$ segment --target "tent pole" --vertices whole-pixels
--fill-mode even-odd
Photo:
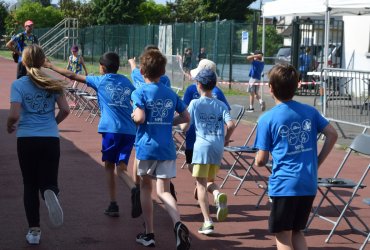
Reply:
[[[262,39],[262,46],[261,50],[262,48],[263,58],[265,55],[265,18],[263,15],[263,22]],[[261,83],[260,92],[261,100],[263,100],[263,94],[264,84],[263,86],[264,82],[264,74],[263,72],[261,79]]]
[[[325,33],[324,40],[325,38],[324,45],[324,69],[328,67],[328,58],[329,42],[330,22],[330,10],[331,10],[327,5],[327,9],[325,13]],[[326,86],[327,74],[327,70],[325,70],[324,73],[324,77],[322,83],[323,90],[322,107],[323,113],[325,117],[326,114],[326,98]],[[325,3],[328,5],[328,2]]]

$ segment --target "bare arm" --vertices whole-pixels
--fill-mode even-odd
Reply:
[[[128,62],[130,65],[130,66],[132,72],[135,68],[136,70],[136,65],[135,56],[134,58],[130,58],[128,61]]]
[[[21,107],[21,103],[15,102],[11,102],[10,110],[9,113],[7,123],[7,132],[10,133],[14,132],[16,129],[16,125],[14,125],[18,122],[20,115]]]
[[[231,136],[234,131],[236,126],[233,120],[229,120],[231,121],[228,121],[226,125],[227,127],[227,129],[225,137],[224,146],[228,146],[228,145],[230,141]]]
[[[264,166],[268,163],[269,155],[269,151],[259,150],[256,155],[255,160],[255,165],[259,167],[263,167]]]
[[[141,109],[138,106],[133,112],[131,116],[132,120],[133,118],[134,123],[139,124],[140,124],[144,123],[146,118],[145,113],[145,111]]]
[[[56,66],[52,64],[49,60],[45,60],[43,67],[48,68],[68,78],[72,80],[77,80],[75,81],[86,83],[86,76],[82,75],[78,75],[73,72],[70,71],[66,69],[59,67]]]
[[[21,55],[21,51],[20,53],[15,47],[16,43],[12,40],[9,40],[6,45],[7,48],[13,52],[18,54]]]
[[[190,120],[190,115],[186,108],[183,112],[178,115],[174,117],[173,124],[173,126],[180,125],[178,124],[188,123]]]
[[[59,111],[55,119],[56,119],[57,124],[61,123],[70,113],[70,109],[68,103],[64,94],[63,94],[59,96],[57,100],[57,105],[59,109]]]
[[[337,140],[338,136],[337,132],[331,124],[328,124],[324,129],[322,133],[325,135],[325,141],[323,146],[318,156],[318,168],[322,164],[329,154],[334,146]]]

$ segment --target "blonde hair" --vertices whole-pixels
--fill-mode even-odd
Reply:
[[[67,82],[60,80],[51,78],[42,71],[41,68],[45,61],[46,57],[41,47],[37,45],[29,45],[24,48],[22,55],[22,61],[24,66],[25,66],[29,76],[34,84],[40,88],[53,92],[57,92],[62,93]]]

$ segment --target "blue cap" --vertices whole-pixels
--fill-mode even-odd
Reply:
[[[215,86],[217,81],[217,77],[214,71],[210,69],[203,69],[196,75],[195,80],[197,81],[203,85],[206,85],[210,87],[214,87]]]

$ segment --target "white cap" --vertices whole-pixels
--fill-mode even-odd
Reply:
[[[216,68],[216,64],[212,61],[207,59],[202,59],[199,63],[197,68],[194,69],[190,71],[190,74],[192,78],[195,78],[199,72],[203,69],[209,69],[213,71],[216,75],[217,76]]]

